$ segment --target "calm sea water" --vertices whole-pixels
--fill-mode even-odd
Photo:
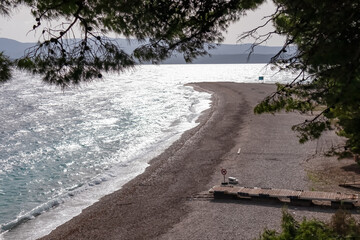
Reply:
[[[210,107],[210,94],[195,91],[184,84],[190,82],[215,81],[248,82],[258,82],[258,76],[264,76],[266,83],[287,81],[291,74],[279,74],[262,64],[236,64],[232,65],[166,65],[154,66],[150,65],[140,66],[134,70],[120,74],[105,75],[104,80],[81,85],[77,88],[64,91],[56,87],[44,85],[40,79],[23,72],[16,72],[12,81],[0,86],[0,224],[1,228],[0,239],[35,239],[48,233],[56,227],[80,213],[82,209],[92,204],[101,197],[118,189],[124,184],[145,170],[149,160],[160,153],[180,136],[185,131],[196,126],[196,120],[202,111]]]

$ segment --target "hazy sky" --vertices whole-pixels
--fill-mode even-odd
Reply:
[[[30,8],[21,8],[15,12],[9,17],[0,16],[0,37],[5,38],[10,38],[22,42],[35,42],[39,40],[40,32],[30,31],[35,23],[35,19],[30,15]],[[240,22],[232,24],[225,35],[226,39],[224,43],[233,44],[237,43],[238,37],[241,33],[245,31],[250,30],[255,27],[260,25],[264,22],[263,17],[271,14],[275,12],[275,7],[271,1],[267,3],[263,4],[260,8],[253,12],[249,11],[246,16]],[[279,37],[274,37],[268,41],[265,45],[272,46],[280,46],[283,42],[283,38]],[[269,26],[263,29],[263,32],[270,31],[274,30],[273,29],[270,23]],[[252,39],[249,39],[241,43],[252,43]]]

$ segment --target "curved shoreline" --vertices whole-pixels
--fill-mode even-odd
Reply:
[[[78,216],[54,230],[50,235],[44,237],[43,239],[100,239],[105,236],[109,239],[148,239],[155,238],[164,233],[181,220],[190,211],[185,205],[187,198],[201,191],[207,190],[207,185],[214,170],[221,162],[223,157],[235,144],[234,138],[241,126],[241,115],[247,115],[251,108],[238,90],[237,92],[233,86],[238,84],[233,83],[213,83],[209,84],[193,84],[214,93],[211,108],[203,113],[198,126],[185,132],[180,139],[173,144],[162,154],[150,161],[150,165],[145,172],[123,186],[121,190],[104,197],[99,201],[85,210]],[[254,84],[241,84],[248,87]],[[210,89],[207,85],[214,86]],[[233,101],[240,97],[239,101]]]
[[[150,161],[150,165],[145,172],[126,184],[118,191],[104,197],[68,222],[60,226],[42,239],[190,239],[255,239],[265,227],[278,229],[281,219],[281,206],[232,202],[226,204],[214,201],[191,201],[191,197],[222,181],[222,175],[218,172],[221,167],[227,168],[229,175],[237,177],[242,185],[248,186],[304,189],[308,188],[308,179],[303,165],[305,160],[316,151],[313,143],[299,145],[296,135],[291,130],[291,126],[305,119],[305,117],[294,113],[274,115],[269,114],[253,115],[253,107],[266,96],[275,90],[276,86],[265,84],[233,83],[219,82],[215,83],[200,83],[192,84],[197,90],[213,92],[212,107],[204,112],[199,119],[199,125],[185,132],[182,137],[156,158]],[[314,213],[310,208],[299,211],[292,209],[299,216],[313,217]],[[316,217],[327,218],[332,211],[316,213]],[[238,148],[242,148],[241,155],[237,154]]]

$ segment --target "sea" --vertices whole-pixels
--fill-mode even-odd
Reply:
[[[197,117],[212,104],[210,93],[196,91],[185,83],[219,81],[226,82],[269,83],[286,82],[293,77],[292,73],[278,71],[265,64],[184,64],[182,65],[141,65],[122,73],[105,73],[103,79],[64,89],[42,82],[41,77],[30,75],[26,72],[15,70],[12,80],[0,85],[0,239],[36,239],[49,233],[58,226],[69,220],[104,196],[118,190],[126,183],[144,171],[149,161],[167,148],[187,130],[197,125]],[[259,80],[259,76],[263,76],[263,80]]]

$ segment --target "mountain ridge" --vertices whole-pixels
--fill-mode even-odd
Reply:
[[[271,46],[257,46],[249,58],[249,54],[252,44],[220,44],[218,47],[209,51],[210,56],[202,56],[194,59],[193,64],[218,64],[241,63],[268,63],[272,57],[281,50],[281,47]],[[13,59],[19,58],[23,56],[26,49],[27,49],[37,44],[36,43],[27,42],[23,43],[12,39],[4,38],[0,38],[0,52],[5,52],[3,53]],[[135,43],[138,41],[134,41],[118,38],[120,39],[114,39],[124,50],[126,52],[132,52],[139,44]],[[177,55],[170,58],[162,62],[162,64],[186,64],[182,56]]]

